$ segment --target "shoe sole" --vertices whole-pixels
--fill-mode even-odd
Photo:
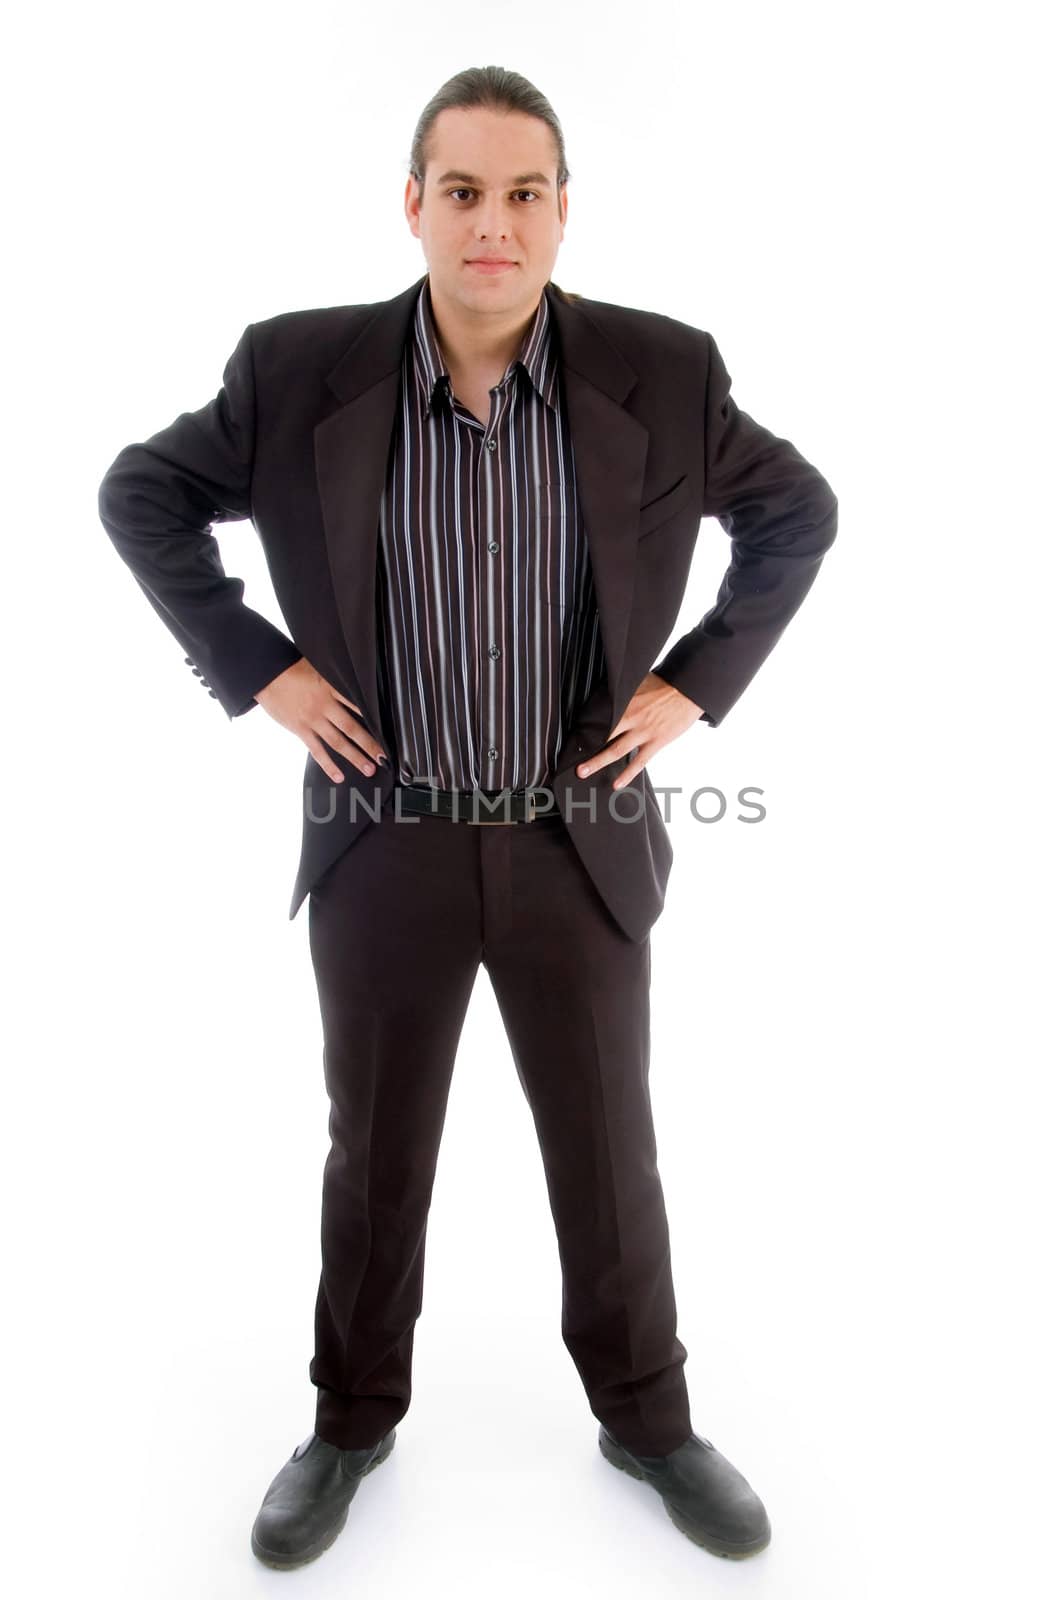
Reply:
[[[297,1554],[286,1555],[271,1551],[260,1544],[253,1529],[251,1539],[253,1554],[265,1565],[278,1570],[289,1570],[305,1565],[321,1556],[335,1541],[345,1526],[349,1513],[351,1501],[349,1501],[338,1518],[313,1544]],[[378,1454],[357,1476],[360,1481],[379,1466],[392,1453],[396,1437],[394,1427],[386,1437]]]
[[[724,1558],[739,1559],[756,1554],[768,1546],[771,1536],[770,1532],[755,1540],[744,1543],[724,1541],[709,1534],[695,1522],[661,1496],[663,1505],[674,1524],[690,1539],[702,1548]],[[603,1455],[611,1464],[639,1481],[652,1482],[621,1448],[599,1435],[599,1446]]]

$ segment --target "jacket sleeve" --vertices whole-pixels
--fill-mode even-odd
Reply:
[[[249,323],[225,366],[221,391],[201,409],[183,414],[144,442],[125,446],[108,469],[98,491],[99,516],[109,536],[153,607],[184,650],[186,660],[231,719],[254,708],[254,695],[302,656],[285,634],[243,601],[244,581],[225,573],[211,524],[248,519],[251,515],[251,478],[255,445],[256,408],[252,329]]]
[[[777,437],[736,406],[730,394],[731,380],[712,336],[707,333],[708,353],[705,423],[705,472],[703,517],[716,517],[731,541],[731,559],[712,609],[670,649],[655,672],[703,708],[702,720],[718,726],[759,670],[804,599],[837,532],[837,500],[828,483],[788,440]]]

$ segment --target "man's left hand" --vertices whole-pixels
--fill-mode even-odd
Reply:
[[[615,791],[626,785],[654,755],[702,717],[703,708],[652,672],[643,679],[609,738],[609,742],[589,760],[581,762],[576,768],[577,776],[584,777],[634,751],[638,753],[611,785]]]

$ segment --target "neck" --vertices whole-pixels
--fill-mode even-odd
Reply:
[[[446,298],[434,291],[430,276],[429,293],[431,309],[441,353],[448,370],[497,370],[500,375],[517,355],[536,312],[542,292],[542,287],[530,304],[493,313],[473,313],[459,303]]]

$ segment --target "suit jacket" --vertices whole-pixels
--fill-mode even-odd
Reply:
[[[627,756],[580,780],[574,767],[603,746],[646,672],[656,671],[703,708],[703,721],[718,726],[772,650],[804,598],[837,531],[837,499],[825,479],[793,446],[735,407],[727,371],[711,334],[663,315],[570,295],[551,282],[546,287],[560,344],[561,371],[607,668],[568,731],[551,784],[576,849],[610,913],[628,936],[641,941],[661,912],[674,852],[645,768],[608,803]],[[253,708],[255,694],[301,655],[362,710],[361,719],[381,742],[375,604],[379,509],[397,408],[401,355],[422,277],[389,301],[286,312],[246,327],[224,370],[217,398],[118,455],[99,485],[99,512],[106,531],[203,682],[231,718]],[[301,855],[288,916],[294,917],[310,889],[361,833],[395,785],[394,769],[366,776],[335,753],[345,782],[336,785],[307,753]],[[654,665],[676,622],[701,521],[716,517],[731,540],[731,559],[713,608]],[[242,581],[224,572],[212,523],[252,520],[291,639],[244,602]]]

